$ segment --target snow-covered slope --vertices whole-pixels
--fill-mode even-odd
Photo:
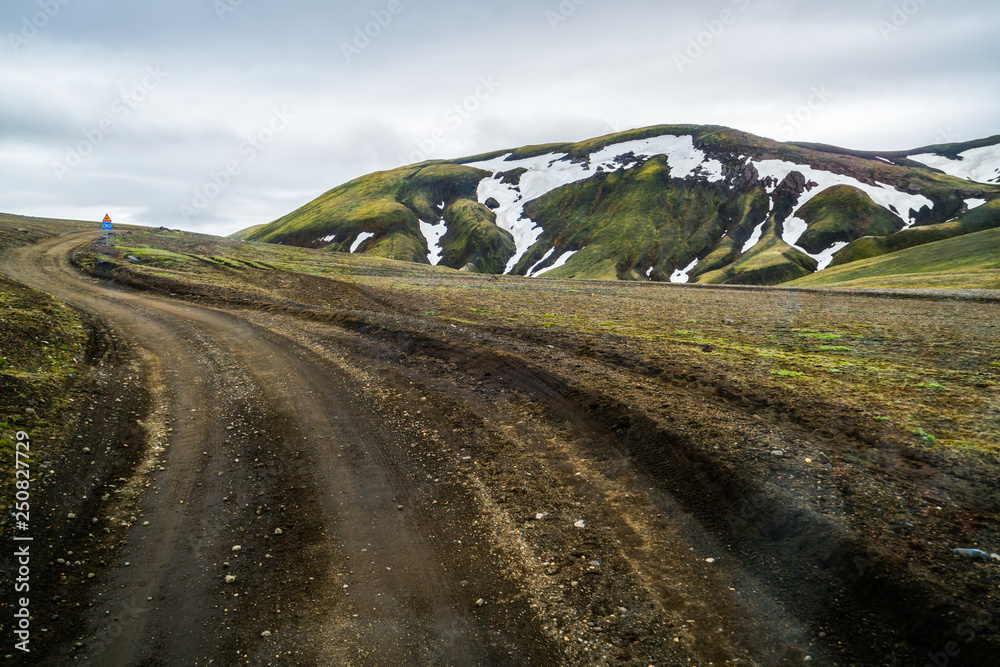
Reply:
[[[955,160],[948,157],[932,153],[928,153],[909,156],[909,159],[942,171],[947,174],[960,178],[980,183],[1000,184],[1000,144],[995,145],[972,149],[959,154],[960,160]]]
[[[833,255],[848,244],[839,242],[817,254],[810,253],[796,244],[808,228],[807,222],[796,217],[797,212],[812,199],[829,188],[838,185],[848,185],[867,193],[876,203],[904,219],[906,229],[914,224],[916,214],[924,207],[933,208],[935,204],[925,196],[904,193],[891,186],[879,183],[873,186],[851,177],[832,173],[809,166],[776,160],[753,162],[761,177],[773,177],[778,184],[793,172],[801,172],[807,181],[818,184],[800,196],[791,215],[785,222],[782,238],[787,244],[808,255],[819,263],[819,271],[826,268],[833,262]],[[744,252],[749,251],[760,239],[760,234],[755,232],[756,240],[744,247]],[[775,185],[768,189],[773,192]]]
[[[467,166],[490,171],[493,175],[483,180],[479,187],[479,200],[485,204],[491,197],[501,204],[497,212],[497,224],[512,234],[518,251],[506,266],[506,273],[510,272],[543,233],[543,229],[522,214],[524,205],[558,188],[588,179],[602,171],[606,172],[636,166],[637,162],[627,162],[621,159],[629,153],[643,157],[666,156],[674,178],[686,178],[698,175],[711,183],[723,180],[722,165],[695,147],[691,136],[662,136],[613,144],[590,154],[587,161],[572,161],[567,154],[549,154],[532,158],[511,160],[509,154],[491,160],[466,163]],[[517,184],[504,183],[501,175],[516,169],[527,169]]]
[[[700,177],[709,182],[723,181],[722,164],[694,146],[692,136],[664,135],[648,139],[618,143],[592,153],[586,161],[573,161],[565,154],[548,154],[532,158],[511,160],[509,154],[490,160],[465,164],[491,172],[491,176],[483,180],[479,187],[479,200],[484,203],[493,198],[500,204],[497,214],[497,224],[514,235],[517,251],[506,267],[508,274],[545,231],[537,223],[524,215],[524,205],[558,188],[591,178],[601,171],[612,171],[635,166],[638,162],[626,162],[620,158],[630,153],[641,157],[666,156],[674,178]],[[804,165],[778,160],[759,160],[744,158],[755,167],[762,178],[771,177],[776,180],[769,193],[792,172],[802,173],[808,182],[817,183],[801,196],[790,219],[786,221],[783,241],[819,261],[821,271],[832,263],[833,255],[847,244],[838,242],[819,254],[809,253],[795,244],[807,228],[806,222],[794,217],[795,212],[818,194],[835,185],[850,185],[867,193],[875,202],[903,218],[908,228],[913,224],[915,214],[926,206],[933,209],[934,203],[925,196],[905,193],[885,184],[870,185],[854,178]],[[515,169],[527,169],[516,184],[503,182],[502,175]],[[742,251],[750,251],[761,238],[762,223]],[[527,276],[538,275],[534,269],[549,259],[554,252],[554,247],[527,272]],[[686,282],[689,270],[679,270],[671,277],[674,282]],[[561,267],[569,259],[563,256],[558,263]]]

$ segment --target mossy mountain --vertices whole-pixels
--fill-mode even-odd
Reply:
[[[482,273],[573,278],[774,285],[803,278],[820,270],[1000,226],[1000,136],[969,143],[931,146],[904,152],[871,153],[814,144],[781,143],[719,126],[659,126],[605,136],[580,143],[531,146],[455,160],[428,162],[365,176],[336,188],[277,221],[243,234],[249,240],[361,253]]]

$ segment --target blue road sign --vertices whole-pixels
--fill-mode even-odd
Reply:
[[[111,231],[112,229],[112,223],[110,222],[103,222],[102,225],[102,229],[105,231]]]

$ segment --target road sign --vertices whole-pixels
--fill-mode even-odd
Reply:
[[[112,221],[110,215],[106,215],[103,221],[102,226],[103,231],[110,231],[112,228]]]

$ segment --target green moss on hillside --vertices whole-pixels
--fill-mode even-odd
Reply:
[[[865,237],[854,241],[835,255],[832,268],[861,260],[877,257],[909,248],[981,231],[1000,227],[1000,198],[996,198],[984,205],[970,211],[956,220],[945,223],[910,228],[883,238]]]
[[[874,258],[857,261],[847,265],[828,269],[795,281],[792,285],[811,286],[824,286],[909,288],[971,288],[1000,289],[1000,229],[991,229],[922,245]]]
[[[695,282],[706,284],[735,284],[776,285],[807,276],[815,272],[818,266],[816,261],[782,241],[776,232],[776,226],[772,218],[768,223],[761,241],[757,245],[726,268],[701,274]]]
[[[427,263],[427,247],[419,228],[419,218],[433,223],[440,219],[440,204],[475,196],[477,185],[489,173],[460,165],[441,163],[432,163],[372,174],[352,181],[333,190],[294,212],[248,235],[248,240],[304,247],[320,247],[325,244],[320,239],[334,236],[330,250],[347,251],[361,233],[375,234],[358,251],[384,257],[392,256],[399,260]]]
[[[701,254],[710,252],[726,230],[727,223],[721,212],[726,201],[721,189],[708,184],[673,181],[665,158],[656,156],[638,168],[601,174],[591,179],[558,189],[526,205],[525,214],[546,229],[540,240],[519,262],[513,272],[522,275],[555,246],[552,262],[563,252],[587,247],[591,251],[577,254],[557,275],[579,277],[593,275],[592,264],[602,264],[601,273],[607,273],[607,262],[613,262],[618,277],[625,277],[636,268],[643,276],[649,268],[668,274],[685,265]]]
[[[264,227],[266,224],[260,224],[238,231],[226,237],[235,240],[244,240]]]
[[[900,231],[904,225],[903,220],[875,202],[863,191],[849,185],[836,185],[822,192],[799,209],[797,216],[808,224],[808,229],[796,244],[812,253],[818,253],[838,242],[848,243],[864,236],[884,236]]]
[[[447,222],[448,231],[442,239],[441,245],[443,249],[441,265],[457,269],[468,269],[479,273],[494,274],[503,273],[507,263],[516,252],[513,236],[496,225],[496,214],[483,205],[470,199],[460,199],[449,206],[446,210],[444,216]]]
[[[719,242],[714,250],[706,256],[690,274],[691,281],[695,281],[699,276],[722,269],[738,259],[742,248],[752,235],[754,229],[767,218],[770,202],[768,195],[761,187],[741,195],[728,208],[730,212],[730,230]]]

